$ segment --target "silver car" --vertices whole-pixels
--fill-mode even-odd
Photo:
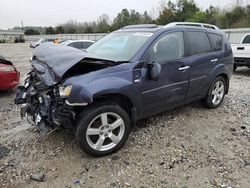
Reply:
[[[94,43],[96,41],[86,40],[69,40],[65,41],[59,44],[63,46],[68,46],[82,50],[85,50],[86,49]]]

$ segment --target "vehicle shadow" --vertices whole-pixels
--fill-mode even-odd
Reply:
[[[189,113],[190,109],[189,111],[190,108],[194,108],[197,110],[209,110],[200,102],[202,101],[198,100],[191,103],[178,107],[177,107],[174,109],[173,109],[166,111],[160,113],[149,117],[141,120],[137,121],[135,131],[137,131],[141,128],[145,128],[151,126],[151,122],[150,122],[153,118],[160,119],[158,118],[163,118],[167,120],[172,120],[178,117],[179,114],[185,113]]]
[[[5,97],[11,96],[15,95],[16,91],[16,89],[11,89],[13,90],[0,90],[0,98]]]
[[[70,153],[74,153],[74,155],[82,156],[85,159],[93,160],[95,161],[96,159],[92,157],[81,151],[80,147],[76,144],[74,132],[70,130],[65,129],[61,129],[57,131],[56,131],[50,135],[44,140],[41,142],[47,146],[44,148],[51,148],[48,150],[53,150],[58,147],[60,147],[61,143],[64,143],[65,151],[65,152]],[[136,122],[136,126],[133,130],[132,132],[137,132],[143,129],[146,129],[151,126],[154,126],[154,123],[155,119],[162,119],[165,121],[174,121],[178,116],[182,114],[186,114],[190,113],[190,109],[191,109],[195,108],[197,111],[202,110],[208,110],[208,109],[204,107],[200,101],[197,101],[192,103],[184,105],[185,106],[178,107],[172,110],[166,111],[156,115],[154,115],[145,119],[140,120]],[[45,146],[41,146],[39,147],[43,147]]]
[[[244,76],[250,77],[250,68],[243,67],[245,68],[237,68],[237,69],[234,73],[235,75]]]

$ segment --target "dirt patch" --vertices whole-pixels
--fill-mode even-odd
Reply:
[[[13,104],[16,91],[0,92],[0,147],[8,148],[8,152],[0,159],[0,187],[130,187],[250,187],[250,82],[250,69],[244,68],[239,68],[232,78],[229,95],[227,95],[223,104],[220,108],[213,110],[206,109],[198,102],[181,107],[138,122],[138,127],[133,131],[124,147],[116,153],[107,157],[95,158],[86,155],[76,146],[73,134],[69,131],[55,132],[43,141],[34,128],[25,121],[20,119],[18,107]],[[33,51],[26,44],[0,44],[0,54],[12,61],[21,72],[22,81],[30,68],[29,59]]]

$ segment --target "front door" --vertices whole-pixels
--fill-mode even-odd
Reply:
[[[146,65],[142,69],[142,75],[140,87],[142,103],[143,109],[142,110],[145,117],[177,106],[185,101],[187,93],[189,81],[189,65],[185,58],[184,39],[183,32],[173,32],[162,35],[159,38],[151,47],[148,52],[146,61],[158,63],[161,65],[161,70],[160,77],[158,81],[154,81],[150,79],[148,68]]]

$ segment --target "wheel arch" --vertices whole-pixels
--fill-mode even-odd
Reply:
[[[135,105],[133,101],[127,96],[123,94],[119,93],[107,93],[109,94],[104,94],[96,96],[96,94],[93,98],[93,104],[102,103],[104,104],[111,103],[117,104],[123,109],[127,112],[131,120],[132,128],[134,127],[136,122],[137,116],[137,110]]]
[[[226,83],[226,87],[225,94],[228,94],[229,90],[229,78],[227,74],[226,73],[222,73],[218,75],[214,78],[216,79],[218,77],[223,77]]]
[[[209,76],[210,78],[208,82],[208,86],[209,86],[206,92],[207,95],[207,91],[208,92],[211,85],[216,78],[221,76],[222,77],[223,77],[226,83],[226,89],[225,94],[228,94],[229,90],[230,80],[231,74],[229,69],[228,71],[228,69],[224,64],[220,64],[216,66]]]

